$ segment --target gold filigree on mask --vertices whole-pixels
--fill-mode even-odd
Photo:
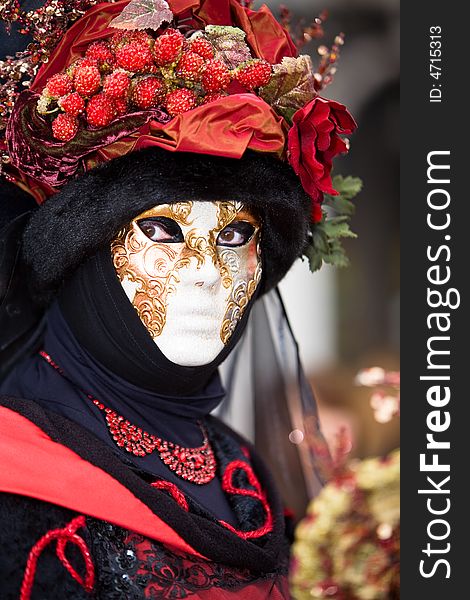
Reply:
[[[136,291],[132,303],[143,323],[153,338],[159,336],[166,322],[166,309],[168,296],[175,290],[175,286],[179,281],[178,270],[189,265],[190,257],[182,256],[178,259],[179,253],[171,244],[155,243],[148,239],[138,225],[138,221],[148,218],[163,216],[173,219],[181,225],[189,225],[193,222],[189,220],[193,205],[191,201],[170,204],[158,205],[142,213],[126,228],[120,231],[111,245],[114,265],[121,283],[126,280],[136,284]],[[148,253],[157,251],[161,255],[148,258]]]
[[[232,272],[231,268],[226,259],[232,251],[228,250],[217,251],[217,238],[219,233],[228,225],[236,219],[240,211],[244,210],[244,205],[239,202],[233,202],[228,201],[224,202],[219,202],[217,206],[217,225],[215,229],[211,230],[210,234],[210,238],[213,242],[215,251],[215,259],[218,265],[222,281],[222,284],[225,289],[230,289],[233,284]]]
[[[134,220],[129,226],[121,230],[111,245],[111,251],[116,272],[121,282],[127,281],[135,284],[135,293],[132,303],[144,325],[152,337],[160,335],[166,321],[166,298],[172,287],[172,283],[178,280],[177,270],[183,266],[178,259],[178,251],[169,244],[155,244],[144,235]]]
[[[259,232],[256,232],[255,237],[242,249],[243,255],[241,256],[233,250],[223,252],[222,256],[228,269],[237,268],[238,272],[234,274],[234,281],[220,333],[221,339],[224,344],[227,344],[237,325],[241,319],[248,304],[255,292],[261,279],[262,273],[262,269],[260,257],[261,253]],[[249,275],[249,267],[244,274],[240,273],[240,263],[247,265],[250,259],[249,255],[253,250],[253,244],[256,249],[256,266],[253,273]]]
[[[259,220],[240,202],[221,201],[212,203],[218,210],[212,218],[206,204],[202,213],[194,211],[194,202],[179,202],[171,204],[158,205],[137,216],[129,225],[120,231],[111,245],[114,268],[142,322],[154,339],[161,335],[166,323],[169,298],[175,293],[181,281],[181,270],[194,265],[197,270],[201,269],[206,260],[210,260],[220,273],[222,288],[227,291],[225,310],[221,304],[220,340],[226,345],[241,318],[261,279]],[[138,225],[140,221],[156,217],[167,217],[180,224],[184,242],[160,242],[151,240]],[[248,221],[256,230],[249,242],[239,247],[217,246],[217,240],[220,232],[235,220]],[[215,218],[216,226],[211,229],[204,229],[204,224]],[[196,223],[202,224],[197,227],[190,227]]]
[[[176,284],[180,283],[179,271],[182,269],[190,266],[191,258],[183,256],[179,258],[173,267],[171,275],[168,279],[166,291],[166,305],[170,296],[170,295],[176,291]],[[185,248],[183,248],[182,255],[184,252]]]
[[[243,205],[239,202],[222,201],[218,203],[217,220],[217,225],[215,229],[210,232],[214,235],[216,239],[218,234],[221,231],[236,218],[239,212],[243,209]]]
[[[182,254],[186,258],[190,258],[194,257],[196,260],[198,269],[202,267],[207,257],[209,257],[216,264],[216,250],[212,243],[208,240],[206,236],[200,234],[198,230],[192,228],[185,236],[185,247]]]
[[[173,219],[180,224],[189,226],[194,222],[188,220],[191,213],[193,205],[193,201],[187,201],[185,202],[177,202],[169,205],[169,209]]]
[[[169,204],[163,204],[157,205],[145,211],[136,217],[133,221],[138,221],[154,217],[166,217],[174,220],[181,225],[190,226],[193,221],[189,219],[193,206],[193,201],[182,201]]]

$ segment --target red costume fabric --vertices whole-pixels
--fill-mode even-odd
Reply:
[[[65,597],[106,599],[123,598],[188,598],[196,600],[241,598],[279,600],[289,598],[287,579],[288,547],[277,501],[251,466],[247,456],[251,453],[245,444],[237,446],[240,459],[229,462],[222,477],[224,490],[235,497],[252,498],[264,505],[260,522],[239,530],[222,523],[211,523],[206,531],[204,521],[194,520],[195,533],[186,525],[175,530],[170,519],[162,519],[129,485],[84,457],[91,449],[76,451],[81,442],[73,449],[59,439],[61,430],[65,431],[64,440],[74,433],[67,419],[59,418],[56,431],[54,414],[36,410],[33,402],[4,398],[0,411],[0,460],[3,466],[0,476],[0,511],[4,520],[6,511],[16,539],[15,549],[0,556],[0,573],[7,598],[18,597],[22,600]],[[153,487],[163,503],[170,504],[177,523],[181,512],[192,520],[191,508],[183,494],[161,482]],[[272,568],[263,568],[243,558],[243,548],[249,552],[271,547],[274,552],[268,559]],[[231,547],[223,538],[233,535],[235,553],[234,565],[216,559],[220,553],[230,557]],[[2,548],[12,547],[8,528],[4,527]],[[199,538],[206,538],[207,556],[197,549]],[[20,514],[27,509],[31,524]],[[221,531],[219,540],[213,534]],[[239,472],[248,474],[237,478]]]

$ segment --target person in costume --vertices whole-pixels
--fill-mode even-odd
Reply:
[[[218,369],[242,337],[255,303],[274,289],[296,259],[315,246],[313,231],[325,231],[326,216],[321,207],[324,193],[334,194],[330,174],[332,158],[347,147],[340,134],[350,134],[356,125],[343,105],[318,96],[310,59],[298,55],[290,37],[265,7],[256,12],[237,2],[156,2],[143,5],[137,2],[104,3],[89,9],[69,28],[26,90],[17,97],[6,127],[7,177],[37,200],[41,206],[12,219],[5,232],[22,247],[14,257],[2,304],[8,328],[22,334],[9,337],[0,390],[1,514],[0,582],[1,598],[215,598],[288,599],[289,538],[283,504],[269,473],[252,445],[210,414],[225,396]]]

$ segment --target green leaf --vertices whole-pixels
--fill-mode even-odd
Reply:
[[[325,193],[323,204],[332,208],[337,214],[342,215],[346,215],[351,216],[355,211],[355,205],[350,201],[342,197],[341,195],[337,196],[332,196]]]
[[[340,195],[332,196],[325,193],[324,204],[333,208],[338,215],[351,215],[355,212],[355,207],[351,200],[362,190],[362,180],[359,178],[350,176],[344,177],[340,175],[337,175],[332,179],[333,187]]]
[[[124,8],[121,13],[110,22],[110,26],[118,29],[133,30],[151,29],[155,31],[159,29],[164,21],[170,23],[173,19],[173,14],[168,3],[164,0],[132,0]]]
[[[350,200],[353,198],[362,190],[363,184],[361,179],[357,177],[350,176],[344,177],[341,175],[335,175],[332,180],[333,184],[333,188],[345,199]]]
[[[349,176],[345,177],[338,175],[333,178],[333,187],[339,192],[338,196],[325,195],[324,204],[333,207],[336,215],[330,216],[324,211],[322,221],[311,226],[311,241],[304,254],[308,259],[311,272],[319,269],[325,263],[338,267],[345,267],[349,265],[349,261],[341,241],[344,238],[357,238],[356,234],[350,230],[349,220],[355,209],[354,205],[351,201],[359,192],[362,188],[362,181],[358,178]]]
[[[312,246],[320,253],[328,253],[329,249],[329,244],[328,237],[323,227],[319,225],[319,226],[312,228]]]
[[[349,264],[349,260],[342,246],[331,252],[327,255],[323,257],[324,262],[336,267],[341,268],[347,267]]]
[[[309,268],[312,273],[320,269],[323,263],[322,255],[318,252],[314,246],[309,245],[304,253],[307,258],[309,263]]]
[[[246,34],[241,28],[230,26],[207,25],[204,31],[204,35],[212,44],[215,50],[216,58],[223,61],[231,70],[252,58],[250,49],[245,40]]]
[[[267,103],[273,107],[276,112],[285,118],[288,122],[292,122],[292,118],[295,112],[301,108],[316,96],[316,92],[314,86],[313,69],[311,58],[305,54],[296,58],[292,57],[284,57],[280,64],[273,65],[273,72],[270,80],[268,84],[260,89],[259,94]]]
[[[350,230],[349,225],[347,221],[347,217],[341,216],[343,217],[334,217],[327,220],[324,225],[324,230],[328,238],[334,239],[347,237],[350,238],[356,238],[357,236]]]

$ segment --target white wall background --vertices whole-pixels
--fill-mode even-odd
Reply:
[[[298,260],[280,285],[281,293],[284,300],[291,325],[300,348],[300,354],[307,375],[327,366],[335,360],[337,352],[336,343],[337,336],[336,301],[336,286],[335,269],[325,265],[318,271],[312,274],[309,269],[307,261]]]

